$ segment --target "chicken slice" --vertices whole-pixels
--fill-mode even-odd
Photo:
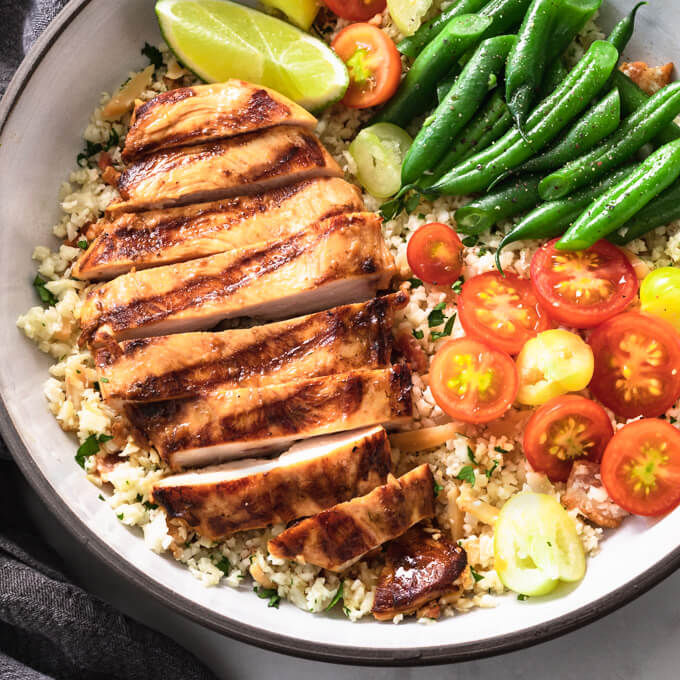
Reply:
[[[646,62],[632,62],[621,64],[620,70],[624,73],[644,91],[650,96],[670,83],[672,79],[672,73],[675,65],[671,62],[661,66],[653,67],[649,66]]]
[[[308,563],[333,571],[342,571],[366,554],[380,545],[401,535],[417,522],[434,516],[434,480],[429,466],[425,463],[397,479],[390,475],[385,485],[378,487],[366,495],[332,507],[296,524],[269,541],[268,550],[276,558],[294,560],[303,564]]]
[[[379,368],[391,365],[392,335],[394,310],[406,306],[409,297],[404,291],[360,303],[339,307],[311,315],[262,326],[216,332],[179,334],[114,343],[96,350],[95,356],[102,395],[109,403],[120,400],[140,402],[164,400],[192,396],[219,386],[224,389],[255,387],[344,372],[361,368]]]
[[[343,172],[313,133],[298,126],[279,126],[241,135],[224,140],[166,150],[144,157],[127,168],[121,175],[117,187],[123,200],[110,204],[106,212],[113,214],[173,206],[249,193],[260,192],[313,177],[343,177]]]
[[[202,536],[216,541],[224,539],[239,531],[263,528],[276,523],[287,523],[298,518],[314,514],[357,495],[365,494],[384,482],[391,469],[390,447],[385,430],[378,426],[370,428],[310,439],[296,444],[279,457],[271,460],[249,459],[164,478],[153,487],[153,501],[164,508],[169,518],[178,518]]]
[[[239,80],[229,80],[225,82],[174,89],[160,94],[135,108],[123,151],[123,160],[129,161],[138,156],[164,148],[169,148],[218,140],[282,124],[291,124],[313,129],[317,122],[315,117],[283,95],[268,88]]]
[[[224,319],[247,316],[275,319],[317,311],[334,305],[362,301],[374,296],[378,289],[387,289],[395,271],[394,260],[382,238],[380,217],[373,213],[357,213],[329,218],[289,237],[182,263],[128,273],[89,291],[81,311],[81,343],[102,344],[109,341],[209,329]]]
[[[599,526],[610,528],[617,528],[628,513],[610,499],[602,483],[599,464],[585,460],[575,460],[567,484],[566,492],[561,497],[562,504],[568,509],[577,509],[579,513]]]
[[[262,387],[230,390],[218,389],[208,394],[188,399],[128,405],[126,411],[129,420],[143,438],[149,441],[173,469],[200,466],[257,453],[282,451],[295,440],[378,424],[394,426],[408,422],[412,416],[411,375],[406,366],[396,365],[388,369],[362,370]]]
[[[427,603],[442,596],[448,592],[467,566],[467,554],[463,548],[449,541],[442,536],[436,539],[422,528],[417,525],[397,539],[389,543],[386,549],[387,560],[376,588],[372,613],[377,620],[389,620],[398,614],[411,614]]]
[[[80,279],[100,280],[113,278],[134,268],[138,270],[202,257],[266,241],[288,237],[310,224],[338,214],[362,211],[364,207],[360,192],[357,187],[339,178],[315,178],[269,190],[261,194],[241,196],[210,202],[137,213],[124,213],[110,221],[104,217],[93,229],[99,235],[79,259],[73,269],[73,276]]]

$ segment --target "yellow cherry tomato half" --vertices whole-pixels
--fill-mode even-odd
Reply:
[[[593,375],[594,365],[593,353],[589,345],[577,334],[562,329],[553,329],[542,332],[526,342],[517,358],[517,364],[520,385],[517,398],[520,403],[527,405],[541,405],[554,398],[566,393],[580,391],[588,385]]]
[[[494,567],[501,581],[507,588],[523,595],[538,596],[550,593],[561,582],[579,582],[585,574],[586,566],[584,550],[573,520],[553,496],[530,492],[522,492],[512,497],[502,508],[494,528]]]
[[[640,292],[642,311],[658,316],[670,323],[680,332],[680,267],[662,267],[651,272],[643,280]]]

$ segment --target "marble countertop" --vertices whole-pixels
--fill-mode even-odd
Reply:
[[[338,666],[283,656],[232,640],[188,620],[123,580],[91,554],[55,520],[26,484],[25,495],[30,513],[53,548],[62,555],[80,584],[134,618],[172,637],[202,660],[221,679],[256,680],[373,680],[418,678],[423,680],[441,678],[443,673],[458,680],[482,680],[489,678],[532,680],[546,678],[553,680],[677,680],[680,674],[680,571],[630,604],[610,615],[573,633],[528,649],[488,659],[447,666],[397,669]]]

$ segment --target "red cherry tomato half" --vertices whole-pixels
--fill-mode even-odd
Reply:
[[[386,6],[386,0],[324,0],[324,4],[334,13],[341,18],[353,21],[366,21],[379,13],[383,12]]]
[[[402,68],[400,55],[394,43],[382,30],[368,23],[356,23],[348,26],[339,32],[330,45],[347,66],[350,78],[350,84],[342,101],[347,106],[353,108],[364,108],[376,106],[383,103],[392,97],[399,86]]]
[[[594,356],[594,372],[590,387],[594,396],[618,416],[629,419],[640,416],[655,417],[664,414],[680,397],[680,336],[669,323],[655,316],[634,311],[616,316],[595,329],[589,340]]]
[[[513,354],[518,354],[528,339],[551,327],[550,321],[533,292],[529,281],[507,272],[505,276],[495,271],[475,276],[464,283],[458,303],[458,312],[460,320],[467,334],[486,342],[494,348]]]
[[[410,268],[417,277],[427,283],[437,285],[450,285],[460,277],[462,271],[464,246],[454,230],[442,223],[429,223],[418,228],[411,236],[407,248],[407,258]]]
[[[437,404],[451,417],[465,422],[476,423],[485,423],[502,416],[511,405],[517,394],[519,382],[516,366],[510,356],[474,339],[465,337],[449,341],[436,354],[432,362],[430,372],[430,387]]]
[[[623,252],[615,246],[605,241],[599,241],[586,250],[570,252],[556,250],[554,246],[558,239],[554,239],[546,244],[535,253],[531,263],[531,280],[536,296],[549,315],[556,321],[575,328],[587,328],[594,327],[622,311],[633,302],[637,294],[639,284],[633,268]]]
[[[564,395],[551,400],[536,410],[528,422],[524,433],[523,446],[526,457],[534,469],[545,473],[552,482],[566,482],[575,459],[585,458],[594,462],[599,462],[608,443],[614,433],[611,421],[602,407],[592,400],[576,395]]]
[[[680,504],[680,432],[667,422],[655,419],[644,419],[630,423],[617,432],[606,448],[601,461],[601,474],[603,483],[612,500],[630,513],[648,516],[664,515]]]

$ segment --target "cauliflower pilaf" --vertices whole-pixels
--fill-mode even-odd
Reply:
[[[101,400],[92,354],[77,345],[81,305],[89,284],[70,278],[71,265],[95,235],[87,232],[118,193],[110,181],[122,168],[121,151],[129,120],[129,106],[104,94],[84,131],[85,149],[58,195],[63,215],[52,231],[64,243],[55,250],[39,245],[32,254],[39,266],[35,286],[46,307],[35,306],[17,320],[19,328],[55,361],[44,389],[48,407],[64,431],[75,433],[81,445],[76,458],[92,483],[102,488],[100,497],[126,526],[138,527],[148,548],[160,553],[168,552],[206,586],[254,587],[271,607],[284,598],[305,611],[322,612],[341,597],[343,613],[354,622],[371,612],[374,591],[383,565],[380,557],[367,556],[340,576],[319,568],[277,559],[267,553],[267,541],[285,528],[281,525],[265,530],[243,532],[217,544],[200,537],[175,520],[166,521],[165,512],[150,501],[151,486],[168,472],[156,451],[141,449],[125,430],[116,413]],[[457,589],[439,600],[439,613],[445,617],[477,607],[493,607],[504,588],[493,567],[493,528],[484,521],[484,507],[500,508],[515,493],[527,489],[560,497],[565,484],[552,484],[544,474],[532,471],[521,450],[522,431],[531,411],[513,407],[502,419],[485,426],[469,426],[438,448],[416,453],[402,453],[393,446],[394,471],[397,476],[423,463],[429,463],[438,489],[436,502],[438,526],[465,547],[470,567],[464,572]],[[430,358],[447,338],[465,335],[456,314],[455,297],[443,289],[425,286],[410,278],[410,302],[396,314],[395,335],[406,334]],[[412,276],[406,260],[407,237],[421,225],[431,222],[453,223],[453,213],[465,200],[445,197],[422,202],[410,212],[383,223],[384,236],[404,281]],[[351,181],[356,170],[347,146],[371,114],[337,105],[324,113],[316,132]],[[138,88],[133,97],[146,101],[163,91],[195,82],[195,78],[179,65],[164,45],[159,49],[146,46],[144,52],[157,67],[129,75]],[[680,263],[680,224],[675,223],[632,242],[628,249],[640,259],[640,267],[653,268]],[[494,269],[495,249],[513,224],[509,221],[493,232],[467,240],[462,279]],[[450,420],[435,403],[424,374],[413,372],[415,428],[439,425]],[[522,241],[509,245],[500,256],[503,269],[527,278],[535,244]],[[603,530],[584,521],[572,509],[571,516],[588,555],[597,553]],[[570,49],[569,58],[575,62],[591,42],[602,35],[591,21]],[[382,27],[392,38],[400,37],[386,11],[382,16]],[[381,202],[365,193],[366,210],[378,210]],[[330,38],[347,23],[338,19],[325,33]],[[431,621],[428,611],[419,611],[418,620]],[[667,415],[680,418],[677,404]]]

